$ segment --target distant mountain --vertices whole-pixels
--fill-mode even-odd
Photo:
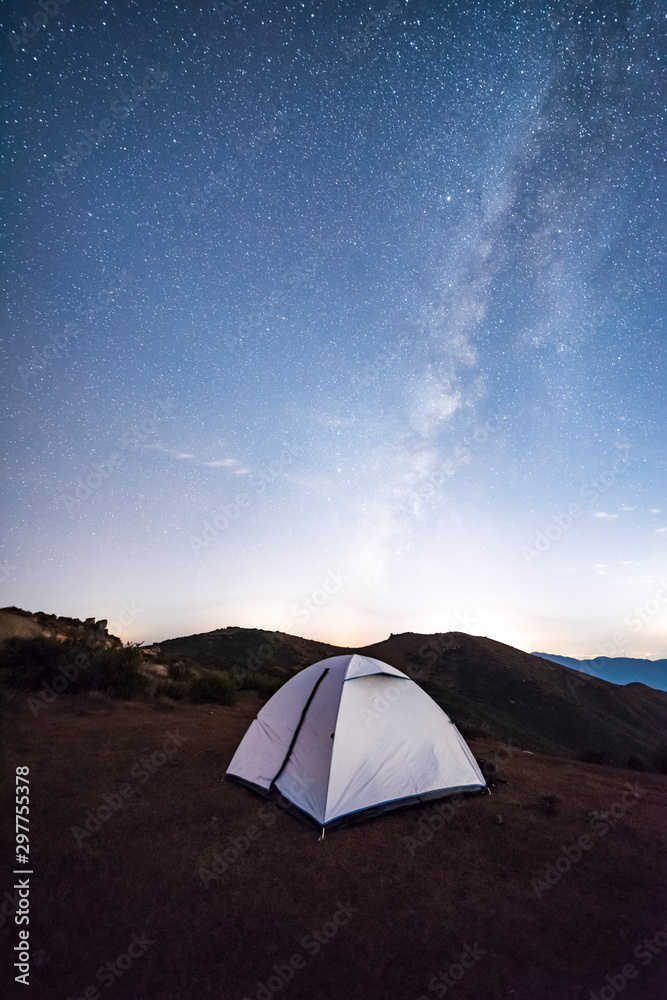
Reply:
[[[527,749],[627,766],[658,760],[667,734],[667,693],[636,684],[623,687],[484,637],[455,632],[430,635],[403,633],[366,647],[343,648],[277,632],[232,627],[166,641],[152,647],[158,656],[169,653],[245,676],[244,684],[250,688],[254,671],[285,679],[319,659],[355,651],[379,658],[405,672],[422,686],[452,718],[467,736],[488,734],[504,740],[512,740]]]
[[[667,659],[651,660],[638,658],[601,656],[584,660],[540,652],[530,654],[552,661],[593,676],[621,685],[638,682],[659,690],[667,691]]]

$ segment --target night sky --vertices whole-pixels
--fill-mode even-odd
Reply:
[[[466,631],[531,649],[574,655],[667,656],[667,504],[664,291],[665,13],[658,2],[438,2],[419,0],[194,3],[58,0],[2,4],[6,104],[3,251],[9,292],[2,350],[2,532],[0,538],[0,605],[101,619],[126,640],[149,641],[232,625],[277,629],[345,645],[376,641],[396,632]]]

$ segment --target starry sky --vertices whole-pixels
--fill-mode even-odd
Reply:
[[[274,629],[350,645],[382,640],[393,632],[466,631],[521,647],[571,655],[667,656],[667,503],[664,296],[664,8],[651,0],[465,0],[340,0],[231,0],[201,4],[126,0],[24,0],[3,3],[1,44],[5,73],[3,253],[8,305],[2,338],[0,604],[99,620],[127,640],[147,642],[232,625]]]

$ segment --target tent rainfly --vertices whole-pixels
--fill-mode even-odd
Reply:
[[[355,654],[330,657],[305,668],[288,680],[268,701],[251,724],[238,747],[226,774],[265,795],[278,791],[293,811],[324,829],[405,805],[455,793],[479,791],[487,786],[484,778],[463,737],[444,711],[407,675],[377,659]]]

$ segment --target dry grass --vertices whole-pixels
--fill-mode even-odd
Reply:
[[[261,798],[221,778],[237,744],[262,701],[242,694],[236,707],[147,702],[127,703],[79,695],[60,698],[34,718],[22,703],[12,706],[5,718],[5,775],[22,763],[30,766],[33,867],[30,934],[33,945],[32,989],[11,994],[46,1000],[81,997],[90,985],[116,1000],[254,1000],[262,984],[299,953],[304,963],[275,995],[293,1000],[413,1000],[437,997],[428,981],[454,963],[466,945],[478,945],[486,953],[446,995],[462,1000],[586,1000],[631,961],[641,974],[621,992],[622,1000],[664,1000],[667,948],[645,969],[632,954],[634,946],[667,925],[664,837],[667,778],[517,752],[499,770],[506,782],[492,794],[468,799],[419,847],[415,840],[439,814],[437,803],[407,809],[329,834],[320,843],[315,832],[286,814],[269,811]],[[585,832],[595,845],[538,900],[530,882]],[[71,830],[126,781],[137,790],[94,834],[77,844]],[[96,971],[125,951],[134,933],[155,942],[108,990],[96,978]],[[591,813],[607,810],[621,798],[626,782],[639,782],[642,797],[603,835],[590,828]],[[224,876],[206,887],[199,873],[252,826],[256,828]],[[142,785],[133,767],[160,749],[169,730],[179,732],[184,742]],[[333,920],[340,902],[356,909],[316,954],[306,935]],[[492,759],[499,745],[471,739],[475,754]],[[7,920],[0,933],[13,947],[17,929]],[[14,810],[11,799],[2,811],[5,818]],[[5,819],[3,837],[12,833]]]

